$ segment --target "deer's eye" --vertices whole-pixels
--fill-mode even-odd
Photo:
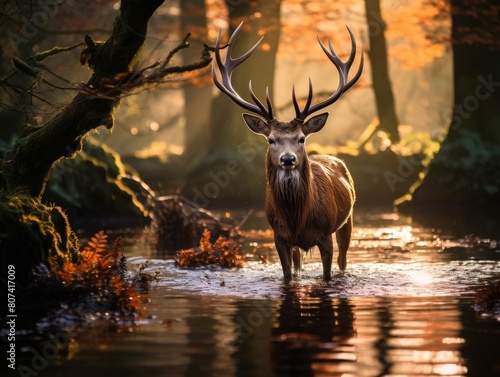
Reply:
[[[305,137],[303,136],[299,139],[299,143],[301,144],[305,143]]]
[[[275,144],[275,140],[270,138],[267,139],[269,145]]]

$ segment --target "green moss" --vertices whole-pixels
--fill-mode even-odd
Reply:
[[[456,140],[452,142],[445,142],[420,181],[415,184],[410,190],[411,198],[411,203],[400,200],[405,208],[416,207],[467,207],[479,209],[496,208],[500,205],[500,162],[500,147],[487,146],[476,132],[461,130],[457,134]]]
[[[117,218],[143,220],[145,215],[145,210],[134,192],[124,185],[120,177],[128,173],[118,154],[105,145],[85,145],[84,151],[77,153],[74,158],[61,160],[52,169],[47,188],[43,197],[43,201],[56,203],[66,209],[71,219],[77,218],[81,221],[89,221],[95,219],[103,220]]]
[[[0,228],[5,237],[1,239],[0,266],[14,265],[16,272],[16,276],[20,280],[15,282],[19,286],[26,286],[28,282],[22,280],[27,278],[31,270],[40,263],[47,263],[49,257],[60,259],[77,259],[79,255],[76,236],[72,231],[65,215],[60,208],[51,206],[43,205],[40,201],[22,193],[8,197],[3,192],[0,196]]]
[[[118,153],[106,145],[104,144],[98,144],[91,141],[87,141],[88,144],[84,147],[84,152],[88,158],[94,158],[96,162],[98,162],[102,164],[106,167],[108,175],[113,178],[118,178],[119,176],[127,174],[127,170],[120,157]]]

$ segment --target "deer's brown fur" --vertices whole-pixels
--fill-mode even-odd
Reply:
[[[333,249],[332,234],[337,232],[337,242],[339,250],[338,265],[341,270],[346,269],[346,254],[350,241],[352,222],[352,213],[355,197],[353,181],[344,163],[336,157],[325,155],[313,155],[308,157],[304,145],[297,142],[308,126],[315,121],[321,123],[313,127],[322,127],[322,122],[326,121],[326,114],[319,115],[303,125],[298,122],[281,123],[276,121],[267,123],[259,118],[245,114],[245,121],[252,130],[274,140],[278,154],[269,148],[266,157],[266,192],[265,209],[268,220],[275,233],[275,242],[282,264],[285,279],[291,278],[292,252],[296,246],[304,250],[308,250],[315,246],[319,247],[323,264],[323,273],[326,280],[330,280]],[[293,169],[286,169],[280,164],[279,157],[285,155],[294,155],[297,163]],[[305,133],[316,131],[308,128]],[[294,262],[301,261],[295,255]],[[296,270],[300,269],[300,265],[294,265]],[[289,139],[287,144],[284,139]]]
[[[345,270],[347,262],[346,255],[350,242],[352,227],[352,214],[355,197],[353,181],[343,161],[331,156],[319,155],[308,157],[305,148],[305,139],[309,134],[320,131],[327,121],[328,113],[317,115],[306,120],[310,115],[332,104],[360,78],[363,67],[363,53],[356,75],[348,81],[349,71],[354,61],[356,53],[356,44],[352,31],[347,27],[351,40],[351,53],[344,63],[335,52],[330,42],[328,48],[318,39],[322,49],[339,72],[339,83],[336,91],[327,98],[319,103],[312,105],[312,84],[309,80],[309,93],[304,108],[300,109],[293,89],[292,93],[293,103],[297,115],[291,122],[281,122],[276,119],[268,92],[266,92],[267,107],[256,97],[250,81],[249,88],[254,104],[248,102],[235,91],[231,83],[231,75],[233,70],[247,59],[258,46],[262,38],[248,51],[238,58],[231,58],[231,50],[242,24],[240,24],[231,35],[227,47],[227,51],[224,61],[220,54],[220,32],[216,42],[215,56],[212,74],[215,85],[241,107],[258,115],[243,114],[244,121],[252,131],[267,137],[269,145],[266,160],[266,174],[267,180],[265,205],[267,218],[274,231],[274,240],[281,262],[285,280],[292,278],[292,260],[296,270],[300,270],[301,261],[299,248],[307,250],[315,246],[319,248],[323,266],[323,278],[330,281],[333,250],[332,234],[335,233],[339,251],[338,264],[341,270]],[[217,77],[216,69],[220,70],[221,80]]]

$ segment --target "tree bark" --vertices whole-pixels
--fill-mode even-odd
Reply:
[[[386,26],[381,14],[380,4],[380,0],[365,0],[366,19],[368,24],[369,40],[370,47],[369,54],[371,65],[371,69],[372,83],[375,96],[377,112],[379,119],[379,128],[387,132],[391,141],[395,143],[399,142],[400,138],[398,130],[398,119],[396,113],[393,93],[389,76],[387,48],[384,33]]]
[[[498,8],[487,1],[451,0],[454,77],[454,102],[451,121],[448,133],[441,145],[440,150],[431,163],[424,178],[413,187],[409,194],[398,202],[402,211],[417,212],[439,209],[443,211],[474,212],[497,214],[500,204],[500,116],[500,44],[495,36],[500,30],[500,21],[498,17]]]

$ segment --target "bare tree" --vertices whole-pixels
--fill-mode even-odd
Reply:
[[[384,21],[381,15],[380,0],[365,0],[365,8],[368,25],[369,39],[370,45],[369,54],[371,65],[371,73],[377,111],[379,119],[379,128],[387,132],[392,142],[395,143],[399,142],[400,138],[398,130],[398,119],[396,113],[393,93],[389,76],[387,48],[384,33],[386,26]]]

